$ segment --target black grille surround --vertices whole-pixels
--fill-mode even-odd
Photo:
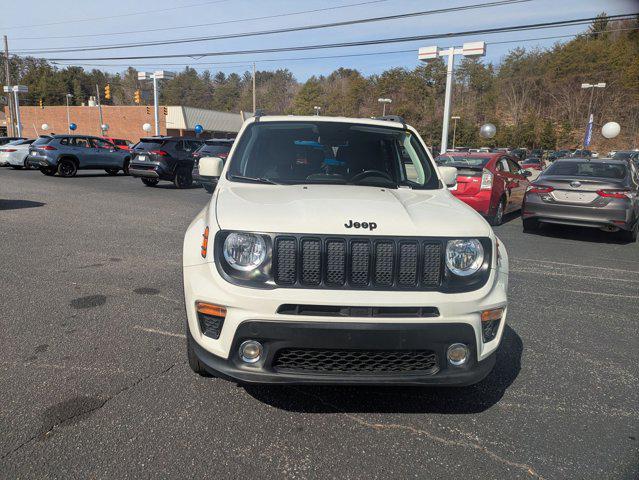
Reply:
[[[269,274],[261,277],[259,281],[247,277],[246,273],[236,272],[229,266],[221,254],[225,238],[232,232],[223,230],[217,233],[215,239],[215,252],[217,269],[226,281],[240,285],[262,289],[285,288],[351,290],[402,291],[437,291],[445,293],[453,293],[473,291],[483,287],[489,279],[492,260],[492,241],[485,237],[475,237],[482,243],[484,250],[484,261],[478,272],[466,277],[455,276],[446,268],[444,255],[448,240],[469,238],[465,237],[416,237],[290,234],[256,233],[265,239],[270,260],[265,262],[262,269]]]
[[[328,349],[284,348],[277,351],[273,361],[272,367],[276,372],[340,374],[385,374],[408,373],[434,374],[439,370],[437,354],[431,350],[362,350]]]

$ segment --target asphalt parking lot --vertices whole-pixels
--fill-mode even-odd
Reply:
[[[238,478],[453,478],[635,479],[639,473],[639,245],[619,243],[603,232],[559,227],[523,235],[519,217],[495,229],[509,252],[511,264],[509,322],[494,372],[479,385],[458,389],[242,387],[220,379],[196,377],[186,364],[181,266],[182,236],[189,222],[210,198],[201,187],[178,191],[168,182],[149,189],[133,178],[90,172],[68,179],[3,168],[0,172],[0,478]]]

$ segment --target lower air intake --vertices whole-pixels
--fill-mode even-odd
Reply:
[[[273,362],[273,368],[279,372],[331,374],[387,374],[411,372],[420,373],[436,373],[438,369],[437,355],[432,350],[397,350],[391,351],[369,350],[306,349],[292,348],[284,348],[277,352]]]

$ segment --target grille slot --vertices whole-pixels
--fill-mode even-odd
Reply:
[[[442,243],[437,240],[406,238],[397,239],[384,237],[380,238],[352,237],[339,238],[308,237],[287,235],[275,237],[273,264],[274,281],[277,285],[296,286],[309,286],[323,288],[347,287],[358,289],[403,290],[421,290],[436,289],[441,285],[443,264],[442,259]]]
[[[360,350],[283,348],[276,353],[273,363],[273,368],[280,372],[287,372],[330,374],[387,374],[411,372],[435,374],[438,370],[437,354],[430,350]]]

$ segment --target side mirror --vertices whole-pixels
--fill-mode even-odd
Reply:
[[[212,178],[220,178],[224,165],[224,163],[222,159],[218,157],[202,157],[199,161],[199,174],[201,177]]]
[[[532,171],[528,170],[522,170],[521,173],[523,176],[528,177],[532,176]]]
[[[457,168],[444,166],[439,166],[438,169],[442,180],[447,187],[452,187],[456,185],[457,181]]]

